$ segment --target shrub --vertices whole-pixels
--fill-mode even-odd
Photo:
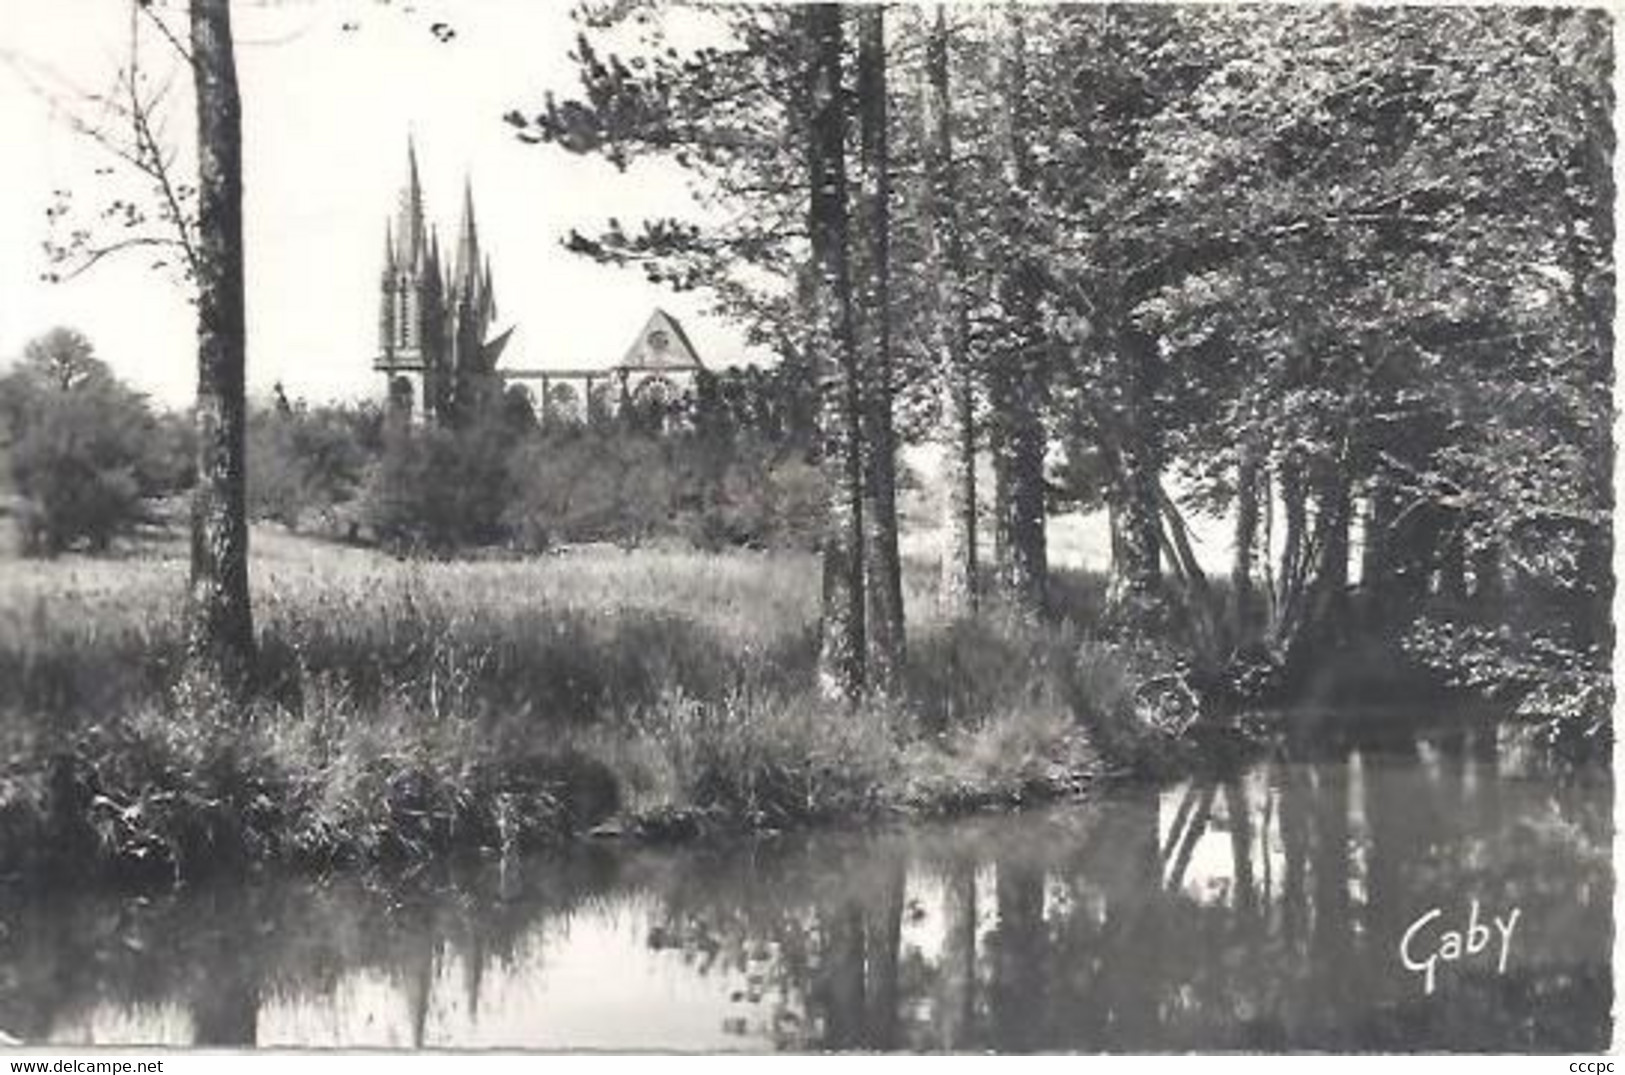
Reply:
[[[508,465],[511,496],[502,516],[515,545],[539,551],[560,543],[610,541],[631,546],[671,529],[678,479],[667,445],[657,439],[618,430],[577,428],[526,438],[515,451]]]
[[[314,514],[332,520],[334,509],[356,497],[364,477],[369,453],[363,441],[367,416],[350,408],[283,406],[258,410],[249,416],[247,498],[250,517],[277,521],[296,529]]]
[[[9,443],[10,480],[23,501],[20,511],[25,552],[51,556],[80,544],[99,551],[144,519],[143,501],[176,482],[173,447],[142,396],[120,383],[94,355],[90,343],[73,330],[57,329],[29,344],[19,368],[0,381],[0,419]]]
[[[508,467],[511,498],[502,515],[511,542],[522,549],[541,550],[565,543],[610,542],[631,547],[662,537],[679,537],[705,548],[814,548],[823,511],[822,478],[815,466],[751,437],[723,445],[691,432],[645,433],[629,425],[601,424],[550,430],[525,438],[514,451]]]
[[[499,541],[503,537],[502,516],[511,495],[507,463],[511,439],[502,425],[477,423],[464,431],[392,421],[386,429],[379,458],[371,467],[362,497],[362,516],[380,543],[398,552],[415,551],[437,553]]]

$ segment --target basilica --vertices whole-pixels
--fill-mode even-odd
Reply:
[[[497,311],[489,261],[481,253],[471,185],[465,183],[463,210],[454,251],[443,250],[436,227],[427,224],[415,150],[409,142],[407,176],[393,221],[386,223],[384,259],[380,284],[379,351],[374,367],[385,375],[389,403],[430,421],[446,422],[458,413],[474,411],[482,395],[501,387],[495,365],[512,331],[491,336]]]
[[[465,182],[463,209],[454,250],[443,249],[437,228],[427,223],[415,149],[409,140],[406,178],[393,219],[387,221],[380,290],[379,345],[374,368],[384,375],[386,398],[391,406],[422,421],[443,424],[480,411],[482,402],[498,392],[522,391],[541,421],[588,421],[635,404],[661,404],[689,388],[704,366],[687,332],[673,315],[656,308],[639,329],[618,363],[565,367],[549,363],[526,369],[498,365],[515,334],[514,326],[496,332],[497,312],[489,258],[481,251],[471,184]]]

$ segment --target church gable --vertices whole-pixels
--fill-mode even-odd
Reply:
[[[703,368],[697,352],[679,322],[665,311],[657,309],[633,341],[621,362],[621,368],[631,370],[691,371]]]

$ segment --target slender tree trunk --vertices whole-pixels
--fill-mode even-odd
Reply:
[[[1318,499],[1317,526],[1320,532],[1318,546],[1319,554],[1313,583],[1315,594],[1313,632],[1319,640],[1330,640],[1342,637],[1347,627],[1349,578],[1350,534],[1352,510],[1350,480],[1340,464],[1334,464],[1335,469],[1323,478]]]
[[[991,535],[992,582],[1002,593],[1005,589],[1003,574],[1010,555],[1011,539],[1010,489],[1007,442],[1008,434],[1008,415],[1011,409],[1010,398],[1009,370],[996,360],[987,375],[988,418],[987,425],[987,451],[992,464],[990,468],[993,486],[991,501],[992,526]]]
[[[854,259],[863,275],[858,304],[858,345],[863,377],[862,423],[863,429],[866,612],[869,687],[885,697],[895,694],[905,658],[905,630],[896,502],[896,448],[892,409],[893,385],[889,325],[890,261],[890,169],[884,7],[874,4],[859,9],[857,96],[861,147],[857,225],[854,234]]]
[[[1004,93],[1003,176],[1007,188],[1006,237],[1010,247],[999,287],[1010,351],[1002,359],[1001,387],[1006,390],[996,394],[994,420],[1003,428],[995,449],[995,464],[1004,487],[1005,501],[1001,517],[1006,539],[1000,546],[999,576],[1006,596],[1021,614],[1035,618],[1045,610],[1047,583],[1046,511],[1044,469],[1047,440],[1044,422],[1047,393],[1038,310],[1038,268],[1030,249],[1029,206],[1034,176],[1027,134],[1029,123],[1024,21],[1018,5],[1006,8],[1003,66]]]
[[[1115,462],[1112,487],[1113,555],[1109,603],[1114,609],[1135,610],[1133,614],[1149,611],[1160,599],[1162,568],[1161,548],[1162,538],[1157,470],[1149,446],[1139,440],[1136,431],[1130,429],[1113,452]]]
[[[929,239],[930,272],[935,284],[935,328],[942,410],[939,428],[943,458],[944,506],[941,599],[944,610],[951,615],[974,611],[977,599],[977,503],[974,377],[970,362],[963,245],[953,159],[951,96],[949,86],[949,43],[944,6],[938,4],[928,32],[922,105]]]
[[[1116,331],[1111,345],[1115,369],[1103,386],[1106,401],[1097,408],[1110,464],[1111,482],[1109,493],[1117,516],[1118,536],[1108,602],[1115,615],[1134,622],[1157,617],[1162,603],[1162,529],[1161,451],[1150,406],[1155,341],[1125,326]]]
[[[859,372],[855,352],[847,246],[848,233],[845,157],[846,112],[841,81],[843,38],[839,4],[811,4],[802,12],[808,45],[809,171],[809,226],[815,270],[811,326],[820,397],[821,466],[827,487],[828,507],[822,543],[822,633],[819,663],[820,689],[826,698],[856,701],[865,684],[865,614],[862,549],[863,541]]]
[[[1307,520],[1307,499],[1300,463],[1289,457],[1281,462],[1277,477],[1285,527],[1278,574],[1277,621],[1272,627],[1277,643],[1289,642],[1303,611],[1303,586],[1307,572],[1304,563]]]
[[[190,0],[190,28],[199,153],[197,263],[198,384],[195,417],[197,437],[197,480],[192,506],[189,654],[195,671],[234,695],[246,690],[254,659],[254,638],[248,582],[248,534],[245,511],[245,316],[243,243],[241,115],[228,0]]]
[[[1237,505],[1234,560],[1231,574],[1232,594],[1232,620],[1236,641],[1245,642],[1250,638],[1258,619],[1258,602],[1254,581],[1254,561],[1259,529],[1259,458],[1256,446],[1249,437],[1242,445],[1237,474]]]
[[[1362,619],[1368,624],[1380,624],[1387,615],[1387,605],[1391,595],[1393,571],[1391,526],[1393,521],[1394,499],[1384,478],[1379,475],[1370,479],[1367,484],[1361,564]]]

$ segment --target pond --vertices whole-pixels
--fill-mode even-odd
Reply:
[[[599,842],[513,862],[486,860],[403,878],[263,876],[143,898],[65,892],[0,900],[0,1030],[30,1043],[739,1050],[1597,1050],[1609,1045],[1612,947],[1611,780],[1607,770],[1550,770],[1489,725],[1462,724],[1425,735],[1382,736],[1357,722],[1319,736],[1313,751],[1284,746],[1230,774],[1160,788],[1110,788],[1087,802],[1025,814],[798,834],[656,850]]]

